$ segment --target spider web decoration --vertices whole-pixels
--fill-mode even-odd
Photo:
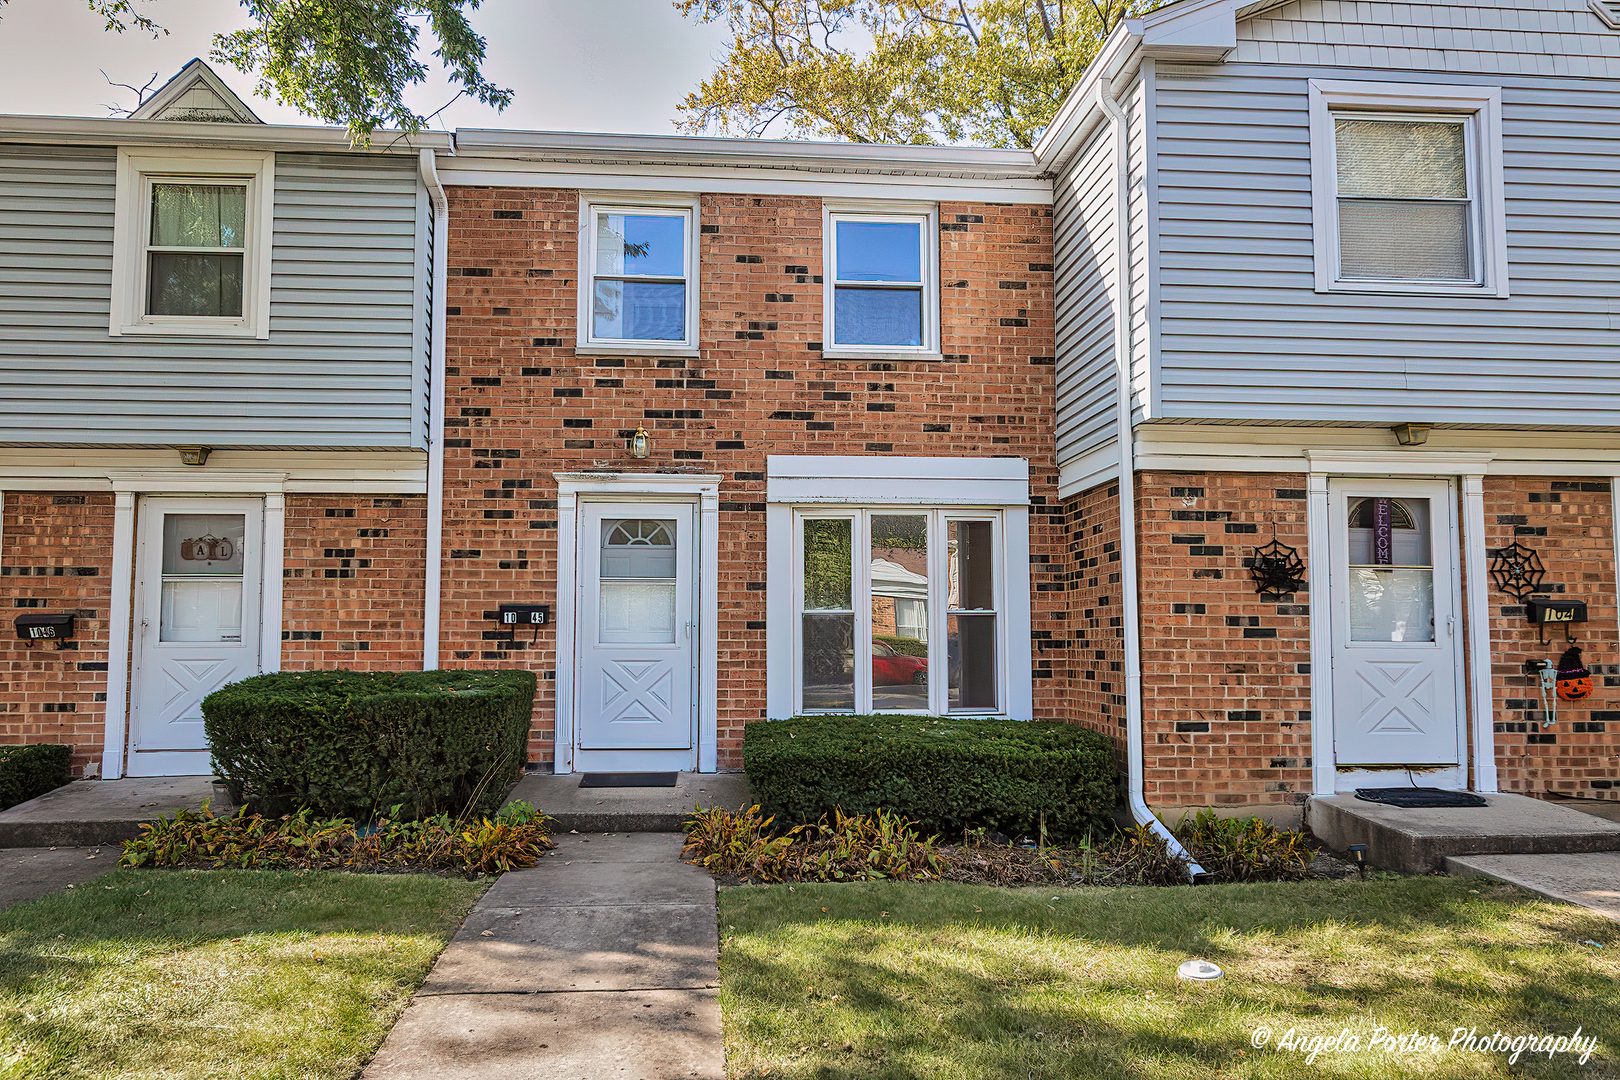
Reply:
[[[1545,569],[1536,551],[1516,542],[1495,552],[1489,572],[1498,588],[1522,602],[1539,589],[1545,575]]]
[[[1250,564],[1251,574],[1256,583],[1258,593],[1293,593],[1299,591],[1305,582],[1305,565],[1298,552],[1297,548],[1282,544],[1275,537],[1267,545],[1255,548]]]

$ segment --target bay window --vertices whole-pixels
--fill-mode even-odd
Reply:
[[[795,556],[798,623],[795,634],[796,712],[997,713],[1005,710],[1000,511],[884,507],[880,508],[800,509],[796,514]]]

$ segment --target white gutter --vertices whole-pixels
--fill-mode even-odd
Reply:
[[[1096,99],[1112,127],[1115,146],[1115,238],[1116,286],[1114,347],[1116,362],[1116,438],[1118,450],[1122,620],[1127,719],[1127,790],[1129,811],[1137,824],[1148,827],[1163,840],[1170,855],[1183,861],[1192,883],[1206,882],[1210,877],[1145,803],[1138,554],[1136,536],[1130,345],[1130,261],[1128,128],[1126,115],[1114,99],[1106,77],[1095,84]]]
[[[0,143],[48,143],[62,145],[173,145],[264,150],[339,152],[373,155],[408,154],[422,148],[450,151],[453,145],[449,133],[427,131],[412,133],[384,129],[372,133],[370,146],[353,146],[346,129],[296,125],[234,124],[198,121],[165,121],[0,114]]]
[[[419,157],[420,173],[433,207],[432,225],[433,261],[429,294],[431,306],[430,371],[425,582],[423,624],[423,671],[439,668],[441,611],[444,461],[445,354],[446,330],[445,301],[447,289],[448,238],[448,200],[436,170],[435,151],[422,148]]]

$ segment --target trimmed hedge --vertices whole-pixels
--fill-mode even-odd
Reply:
[[[230,787],[233,797],[272,817],[305,806],[324,816],[368,820],[389,814],[396,804],[404,818],[423,818],[439,813],[493,814],[501,805],[524,760],[537,681],[531,671],[357,672],[333,671],[264,674],[225,686],[204,698],[202,708],[215,771]]]
[[[70,782],[69,765],[72,752],[71,747],[61,744],[29,744],[25,745],[0,746],[0,810],[22,803]]]
[[[1117,800],[1117,772],[1113,742],[1099,733],[1071,724],[974,718],[876,715],[868,716],[819,716],[749,723],[744,730],[744,765],[754,800],[785,824],[812,822],[836,808],[857,816],[883,810],[898,813],[949,839],[969,827],[989,827],[1011,835],[1036,834],[1043,811],[1049,837],[1074,837],[1106,821]]]

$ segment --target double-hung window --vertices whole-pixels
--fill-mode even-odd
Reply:
[[[586,200],[582,201],[580,346],[587,349],[635,351],[689,350],[696,347],[697,297],[697,206],[691,202],[632,204]]]
[[[796,590],[799,613],[795,650],[798,712],[997,713],[1006,709],[1001,512],[960,509],[885,507],[797,511],[795,536]]]
[[[115,215],[115,263],[111,333],[120,334],[268,336],[269,281],[273,155],[217,152],[201,156],[126,152],[120,155]]]
[[[828,208],[824,232],[825,260],[824,351],[888,355],[930,355],[938,352],[937,226],[933,210],[900,213],[870,210]]]
[[[1468,87],[1419,87],[1311,81],[1311,115],[1318,290],[1479,293],[1506,295],[1505,228],[1502,211],[1498,92]]]

